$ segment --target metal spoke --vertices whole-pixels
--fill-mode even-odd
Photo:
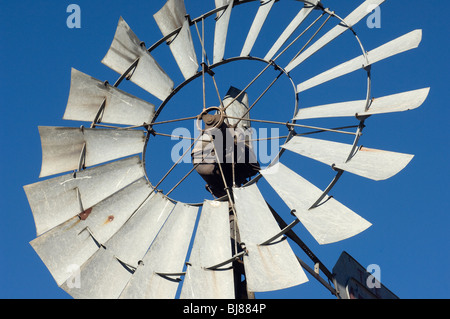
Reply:
[[[205,85],[204,81],[205,69],[206,66],[209,70],[210,64],[207,54],[206,53],[206,52],[204,44],[204,21],[202,20],[203,21],[202,26],[202,30],[203,36],[201,36],[196,23],[195,24],[196,29],[198,37],[202,47],[202,60],[203,58],[202,67],[203,85],[204,105],[204,109],[206,109],[206,100]],[[214,73],[210,72],[206,72],[211,76],[221,107],[223,107],[223,103],[215,78]]]
[[[148,124],[148,126],[152,126],[157,125],[170,123],[182,121],[195,119],[198,117],[196,116],[190,116],[192,117],[187,117],[178,119],[162,121],[153,123],[152,124]]]
[[[157,132],[153,131],[152,134],[160,136],[170,137],[174,138],[185,139],[194,140],[194,138],[190,137],[181,136],[168,134],[162,133]]]
[[[232,119],[248,120],[246,121],[248,121],[264,123],[281,125],[288,126],[300,127],[310,129],[318,130],[322,132],[326,131],[328,132],[332,132],[350,135],[356,135],[357,133],[352,132],[342,131],[338,128],[334,129],[331,129],[313,126],[297,124],[286,122],[282,122],[266,120],[254,119],[248,119],[239,117],[225,116]],[[350,128],[359,127],[357,126],[347,126],[343,128]]]

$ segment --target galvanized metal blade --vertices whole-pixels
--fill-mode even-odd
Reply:
[[[30,243],[47,267],[59,286],[63,284],[72,274],[71,272],[82,265],[99,249],[99,245],[103,244],[116,233],[129,218],[151,192],[151,187],[143,176],[142,178],[95,205],[89,209],[89,214],[85,214],[82,219],[78,215],[72,218],[35,239]]]
[[[331,166],[337,169],[339,169],[364,177],[378,181],[387,179],[395,175],[405,168],[414,156],[412,155],[392,152],[362,147],[357,148],[352,155],[353,145],[323,140],[319,139],[296,136],[286,144],[281,147]]]
[[[248,291],[258,292],[278,290],[298,285],[304,283],[308,280],[305,274],[287,241],[283,239],[278,239],[267,245],[260,245],[281,231],[266,203],[256,184],[253,184],[249,186],[240,188],[233,188],[233,191],[241,241],[245,244],[248,254],[244,255],[244,264]]]
[[[247,37],[240,55],[243,56],[249,56],[252,49],[260,32],[265,21],[272,7],[276,0],[262,0],[259,8],[257,12]]]
[[[179,285],[178,274],[182,273],[191,238],[194,228],[198,212],[198,208],[179,202],[176,206],[159,233],[123,291],[119,297],[123,299],[174,299]]]
[[[76,287],[72,286],[70,280],[66,281],[61,287],[68,293],[75,298],[102,299],[114,299],[118,298],[129,281],[132,275],[145,255],[175,205],[159,193],[154,193],[128,221],[82,266],[79,274],[80,280],[80,286]]]
[[[142,152],[145,142],[145,134],[143,130],[126,130],[104,129],[76,128],[66,127],[39,127],[42,147],[42,164],[40,177],[48,176],[60,173],[79,169],[80,165],[91,166]]]
[[[333,198],[328,196],[320,203],[313,208],[311,208],[324,192],[318,188],[295,172],[280,163],[274,165],[260,172],[264,177],[283,200],[291,210],[295,210],[294,213],[319,244],[327,244],[337,242],[354,236],[367,229],[371,224],[348,208]]]
[[[225,112],[227,116],[248,119],[250,119],[250,114],[248,113],[249,103],[248,96],[247,92],[241,93],[242,91],[234,87],[230,87],[223,101],[223,104],[226,108]],[[237,123],[237,127],[245,129],[252,127],[250,121],[246,120],[241,120],[229,118],[227,118],[228,124],[233,125]],[[239,93],[241,95],[238,97]]]
[[[319,0],[310,1],[315,5],[305,4],[305,5],[294,18],[276,41],[264,58],[264,60],[268,61],[272,59],[285,43],[298,28],[301,24],[309,15],[315,8],[319,1]]]
[[[233,270],[230,263],[214,269],[207,269],[231,259],[232,255],[230,239],[230,227],[228,202],[210,201],[205,201],[202,210],[184,281],[181,293],[180,298],[185,299],[235,299],[234,286]]]
[[[343,19],[345,23],[340,23],[324,35],[303,52],[296,58],[286,66],[285,71],[290,72],[299,65],[328,44],[334,40],[351,27],[352,27],[369,14],[373,10],[378,6],[382,4],[386,0],[367,0],[351,13],[344,19]]]
[[[94,122],[96,119],[99,122],[129,125],[141,125],[145,123],[150,123],[153,118],[155,111],[155,106],[149,103],[79,71],[72,68],[71,77],[71,85],[69,97],[67,105],[63,119],[69,120]]]
[[[363,55],[341,64],[310,79],[298,85],[297,88],[298,92],[306,91],[306,90],[344,75],[348,74],[357,70],[365,68],[375,63],[393,56],[418,47],[422,38],[422,30],[416,30],[407,34],[385,44],[367,53],[368,64],[364,55]]]
[[[154,16],[155,19],[164,37],[181,28],[178,33],[167,40],[171,51],[185,79],[187,79],[196,74],[199,67],[191,34],[189,22],[186,18],[186,10],[183,0],[168,0],[164,6]]]
[[[214,43],[213,62],[214,64],[222,61],[224,57],[228,28],[232,9],[234,1],[232,0],[215,0],[216,9],[227,5],[226,9],[218,12],[217,15],[215,28]]]
[[[130,69],[135,63],[136,65],[129,74],[131,81],[161,100],[165,100],[172,91],[174,86],[173,82],[161,67],[145,48],[126,22],[121,17],[119,21],[113,41],[109,50],[103,59],[102,63],[122,75]]]
[[[366,112],[366,107],[367,101],[363,100],[344,102],[311,107],[300,109],[294,119],[297,120],[318,118],[341,117],[367,116],[385,113],[400,112],[414,109],[420,107],[427,98],[430,88],[416,90],[372,99],[369,104],[369,108]]]
[[[139,157],[136,156],[78,172],[75,177],[71,174],[60,176],[33,184],[24,186],[24,189],[32,211],[38,236],[68,220],[88,209],[135,181],[144,176],[144,172],[142,163]]]

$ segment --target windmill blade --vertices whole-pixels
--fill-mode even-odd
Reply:
[[[91,166],[112,160],[142,152],[145,142],[145,131],[135,130],[97,129],[62,127],[39,127],[42,147],[42,165],[40,177],[48,176],[77,169],[80,167],[80,162],[87,166]]]
[[[375,63],[393,56],[418,47],[422,38],[422,30],[416,30],[407,34],[385,44],[367,53],[369,64],[367,64],[365,56],[363,55],[339,65],[312,78],[298,85],[297,88],[298,92],[301,92],[336,78],[366,67]]]
[[[300,109],[294,120],[298,120],[318,118],[341,117],[367,116],[385,113],[400,112],[414,109],[420,107],[426,99],[429,93],[430,88],[426,88],[417,90],[391,95],[374,99],[371,101],[369,109],[365,112],[366,104],[366,100],[362,100],[337,103],[311,107]]]
[[[405,168],[414,156],[411,155],[361,147],[347,160],[351,154],[353,149],[352,145],[299,136],[295,136],[286,144],[281,147],[299,154],[313,159],[326,164],[334,166],[335,168],[377,181],[387,179],[398,173]]]
[[[159,193],[154,193],[144,205],[136,212],[132,216],[120,229],[116,234],[112,237],[85,263],[80,267],[80,287],[73,287],[68,279],[61,287],[63,289],[73,297],[79,299],[114,299],[118,298],[141,261],[175,205]]]
[[[168,0],[164,6],[153,16],[164,37],[167,36],[177,29],[181,28],[178,33],[167,40],[171,51],[183,75],[186,80],[196,74],[199,67],[191,34],[189,22],[185,15],[187,15],[184,2],[183,0]]]
[[[70,270],[73,265],[82,265],[99,249],[99,245],[106,242],[112,235],[116,233],[151,192],[151,188],[144,177],[133,183],[92,207],[88,216],[82,219],[78,216],[73,217],[64,223],[52,229],[34,240],[30,243],[47,267],[57,283],[59,287],[71,276]]]
[[[226,108],[225,112],[227,116],[235,117],[240,118],[250,119],[250,115],[251,114],[247,113],[249,106],[248,94],[245,92],[241,94],[242,91],[234,87],[230,87],[223,101],[223,104]],[[237,127],[241,128],[246,129],[251,127],[250,121],[246,120],[240,121],[236,119],[227,118],[228,124],[233,125],[239,122]],[[240,93],[239,98],[235,99]]]
[[[185,299],[235,299],[233,270],[228,263],[216,269],[207,269],[210,267],[231,259],[232,255],[230,240],[230,227],[228,202],[209,201],[205,201],[203,207],[189,261],[181,293],[180,298]]]
[[[296,58],[288,64],[285,68],[286,72],[290,72],[300,64],[338,37],[343,33],[350,27],[352,27],[374,10],[377,7],[382,4],[386,0],[367,0],[351,13],[344,19],[345,23],[340,23],[324,35]]]
[[[331,197],[325,199],[315,207],[311,208],[318,199],[322,196],[323,192],[308,181],[279,162],[274,165],[261,171],[261,173],[271,186],[279,195],[291,210],[295,210],[294,213],[319,244],[327,244],[337,242],[354,236],[367,229],[371,224]]]
[[[233,191],[241,241],[245,244],[248,254],[244,256],[244,264],[248,291],[258,292],[278,290],[290,287],[304,283],[308,280],[293,252],[286,240],[277,240],[267,245],[260,245],[273,236],[279,233],[280,229],[255,183],[247,187],[237,188],[233,188]]]
[[[144,176],[144,172],[140,158],[136,156],[78,172],[75,177],[71,174],[60,176],[23,187],[28,199],[33,215],[38,236],[88,209],[135,181]]]
[[[224,56],[227,35],[229,22],[230,21],[231,11],[233,6],[234,0],[215,0],[216,9],[222,7],[227,6],[225,10],[219,11],[217,14],[215,29],[214,42],[214,51],[213,62],[214,64],[222,61]]]
[[[261,3],[248,34],[242,50],[240,56],[249,56],[252,49],[256,40],[269,13],[272,7],[276,0],[261,0]]]
[[[123,299],[174,299],[179,285],[179,282],[170,276],[170,274],[178,274],[182,272],[198,212],[198,208],[181,203],[177,203],[174,209],[145,256],[143,260],[138,266],[136,270],[120,296]]]
[[[111,46],[105,57],[103,58],[102,63],[118,73],[122,75],[137,61],[137,65],[130,73],[131,77],[131,81],[151,94],[161,100],[165,100],[173,90],[174,83],[160,66],[145,48],[126,22],[121,17],[118,23],[117,29]]]
[[[277,40],[269,51],[263,59],[267,61],[271,60],[274,56],[281,48],[289,38],[298,28],[301,24],[309,15],[316,7],[320,0],[312,0],[313,5],[305,3],[305,5],[294,18],[286,28]]]
[[[97,120],[99,122],[129,125],[141,125],[152,121],[155,111],[155,106],[147,102],[96,79],[75,69],[72,69],[71,76],[71,85],[69,97],[67,105],[63,119],[67,120],[84,121],[93,122]]]

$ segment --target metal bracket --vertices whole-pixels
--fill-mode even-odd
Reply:
[[[344,171],[340,169],[334,167],[334,163],[332,167],[332,168],[337,171],[337,173],[335,177],[324,191],[317,201],[307,210],[309,210],[313,209],[319,206],[319,205],[322,201],[328,194],[337,182],[342,175]]]
[[[168,280],[173,281],[179,282],[183,280],[180,278],[170,278],[173,277],[178,277],[183,276],[187,273],[186,272],[174,273],[165,273],[155,272],[155,274],[159,275],[159,276]]]
[[[288,225],[278,233],[269,239],[258,245],[260,246],[264,246],[269,245],[277,239],[282,236],[287,232],[289,231],[296,225],[300,222],[298,218]],[[294,210],[290,212],[293,213],[291,212],[296,211]]]
[[[211,76],[214,76],[215,74],[208,65],[204,62],[202,62],[201,65],[203,70]]]
[[[220,267],[232,262],[244,255],[247,254],[247,251],[243,251],[235,255],[229,259],[225,261],[210,267],[205,268],[205,269],[210,270],[215,270]]]

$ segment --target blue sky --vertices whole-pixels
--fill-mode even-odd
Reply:
[[[418,0],[404,1],[387,0],[381,7],[381,28],[368,28],[365,18],[354,27],[368,51],[415,29],[423,29],[423,39],[419,48],[378,63],[373,67],[373,96],[383,96],[428,87],[432,87],[428,99],[421,107],[413,111],[375,116],[367,120],[362,142],[365,146],[416,155],[405,170],[387,181],[375,182],[346,173],[333,190],[334,197],[373,224],[368,230],[350,239],[334,244],[319,246],[301,224],[293,228],[330,270],[343,250],[347,251],[364,266],[375,264],[380,266],[382,282],[401,298],[449,298],[450,277],[447,271],[449,267],[448,197],[449,157],[447,91],[448,53],[450,46],[448,39],[449,23],[434,7]],[[109,48],[120,16],[124,18],[133,30],[149,46],[162,36],[152,16],[166,1],[84,1],[0,1],[0,64],[3,76],[0,88],[1,112],[4,119],[0,132],[2,146],[0,248],[0,298],[71,298],[55,282],[29,243],[36,236],[33,218],[22,186],[37,182],[41,164],[41,150],[38,126],[79,126],[83,123],[62,120],[70,88],[70,71],[72,67],[99,79],[114,82],[119,76],[100,62]],[[361,54],[352,35],[347,33],[325,48],[301,67],[290,72],[295,84]],[[364,77],[359,73],[332,81],[300,96],[302,107],[365,98]],[[283,0],[276,4],[251,54],[262,57],[300,8],[300,3],[292,0]],[[254,118],[279,121],[284,115],[293,113],[290,82],[283,79],[272,88]],[[256,2],[233,9],[225,58],[239,55],[246,34],[257,8]],[[225,94],[230,85],[243,88],[261,68],[261,64],[236,62],[217,69],[217,78],[221,94]],[[331,177],[329,168],[292,155],[286,155],[286,162],[303,176],[320,187],[325,188]],[[201,101],[199,94],[194,98],[191,90],[181,90],[179,99],[173,99],[161,116],[160,120],[197,114]],[[310,276],[310,282],[287,290],[258,295],[264,298],[334,298]],[[153,55],[176,83],[183,78],[164,44]],[[207,197],[201,181],[193,177],[190,187],[173,194],[183,200]],[[323,0],[324,5],[344,17],[363,1],[343,0],[335,1]],[[214,1],[186,0],[187,12],[194,18],[214,8]],[[67,8],[73,2],[81,7],[81,28],[71,29],[66,26]],[[152,96],[127,81],[120,88],[153,103],[159,103]],[[165,167],[150,153],[149,176],[153,184]],[[285,217],[290,215],[274,192],[269,198]],[[328,127],[357,122],[351,120],[319,121],[319,125]],[[151,146],[163,148],[167,154],[176,141],[164,140]],[[439,12],[450,10],[449,2],[440,3]],[[295,250],[304,261],[311,262],[301,251]],[[269,78],[270,74],[261,79],[260,89]],[[212,93],[208,97],[211,104],[217,103]],[[165,133],[170,133],[176,126],[168,126]],[[186,126],[192,130],[193,122],[187,122]],[[336,24],[330,21],[325,30]]]

